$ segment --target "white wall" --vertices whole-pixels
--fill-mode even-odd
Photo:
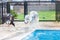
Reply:
[[[14,1],[25,1],[23,0],[11,0]]]
[[[39,0],[42,1],[52,1],[50,0]]]
[[[13,10],[13,6],[10,6],[10,9]]]
[[[51,0],[12,0],[15,1],[53,1]]]

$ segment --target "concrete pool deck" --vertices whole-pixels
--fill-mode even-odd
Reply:
[[[40,22],[39,25],[40,26],[36,28],[41,29],[52,30],[60,30],[60,22]]]
[[[24,22],[15,22],[16,27],[15,25],[15,27],[11,26],[10,27],[6,27],[6,24],[4,24],[0,25],[0,40],[18,40],[16,39],[20,40],[32,32],[37,29],[42,30],[60,30],[60,21],[59,23],[57,22],[39,22],[38,25],[33,25],[36,27],[29,27],[32,26],[28,24],[24,24]]]

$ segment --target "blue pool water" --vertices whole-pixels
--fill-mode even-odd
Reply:
[[[23,40],[60,40],[60,30],[35,30],[35,31],[28,35],[26,35],[28,36],[22,39]]]

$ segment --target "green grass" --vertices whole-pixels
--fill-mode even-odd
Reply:
[[[39,20],[56,20],[55,17],[56,17],[55,12],[56,11],[41,11],[37,12],[39,13]],[[24,14],[19,14],[17,17],[17,19],[22,20],[24,20]]]
[[[24,14],[18,14],[17,19],[22,20],[24,20]]]
[[[37,13],[39,13],[39,20],[56,20],[55,16],[56,17],[55,11],[41,11]]]

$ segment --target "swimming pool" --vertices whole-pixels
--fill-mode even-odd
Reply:
[[[35,30],[35,31],[28,35],[26,35],[28,36],[22,39],[23,40],[60,40],[60,30]]]

